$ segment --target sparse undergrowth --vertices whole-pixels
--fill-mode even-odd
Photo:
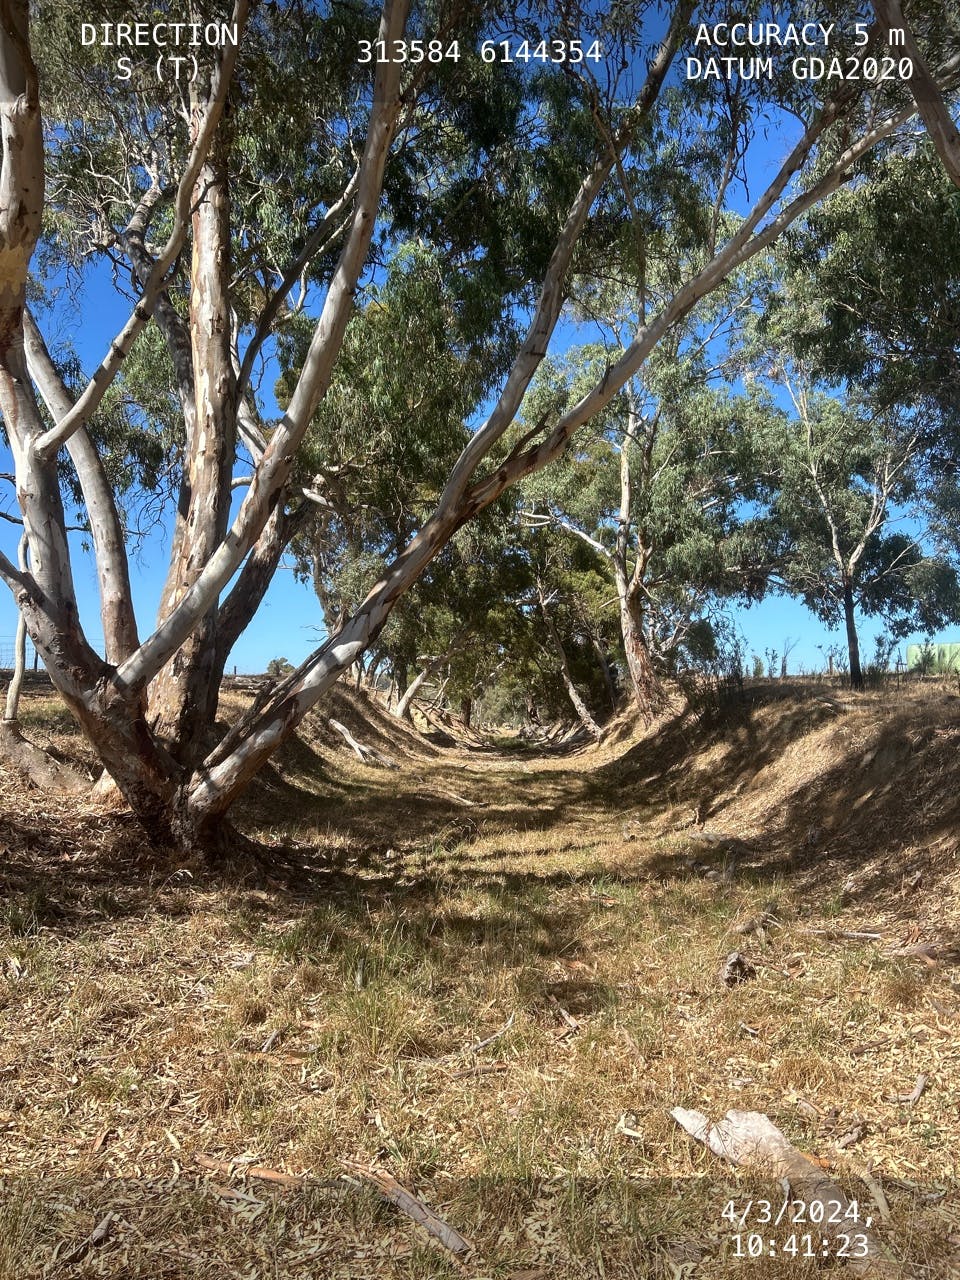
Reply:
[[[845,701],[813,691],[751,706],[727,728],[705,728],[678,714],[645,739],[623,733],[589,753],[543,757],[421,749],[410,733],[371,718],[367,734],[401,763],[397,772],[361,767],[315,726],[270,770],[246,814],[251,834],[301,853],[311,884],[301,891],[206,878],[196,866],[159,865],[128,819],[50,799],[8,775],[4,791],[0,1003],[0,1278],[57,1275],[135,1277],[680,1277],[819,1275],[814,1260],[738,1261],[723,1205],[757,1191],[687,1139],[667,1114],[677,1104],[720,1116],[730,1107],[765,1112],[878,1220],[882,1213],[863,1171],[890,1203],[881,1233],[909,1277],[960,1274],[959,972],[943,954],[958,925],[956,705],[942,700]],[[381,1165],[475,1244],[461,1266],[356,1177],[355,1163]],[[745,951],[757,976],[729,991],[717,977],[725,954]],[[243,1174],[250,1166],[307,1176],[299,1190]],[[889,952],[931,940],[940,944],[940,962]],[[33,715],[68,750],[69,728],[44,716],[40,698]],[[913,1104],[902,1101],[922,1073],[927,1087]],[[103,1243],[81,1246],[110,1213]],[[837,937],[842,931],[880,933],[878,941]]]

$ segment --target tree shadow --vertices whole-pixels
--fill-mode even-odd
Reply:
[[[578,761],[584,768],[536,767],[537,759],[496,757],[499,773],[466,767],[463,753],[438,752],[399,771],[344,762],[297,736],[262,774],[240,812],[246,835],[258,843],[257,856],[212,866],[148,848],[130,815],[84,815],[64,802],[54,816],[36,799],[25,809],[14,799],[0,822],[0,838],[9,852],[0,872],[0,912],[14,931],[87,929],[148,910],[182,915],[197,890],[265,891],[273,914],[334,904],[354,931],[381,905],[417,922],[417,933],[462,930],[463,944],[494,955],[511,930],[536,955],[578,954],[577,930],[590,910],[595,870],[503,869],[513,836],[525,832],[558,833],[550,854],[589,850],[592,821],[616,815],[637,829],[625,838],[623,883],[678,880],[707,874],[739,884],[788,883],[797,894],[838,895],[845,876],[871,863],[852,893],[864,911],[874,901],[890,902],[907,870],[939,875],[954,854],[960,805],[953,779],[960,732],[950,709],[937,718],[908,705],[875,725],[877,743],[861,758],[846,751],[785,791],[760,833],[745,840],[736,825],[737,798],[762,770],[831,720],[842,724],[849,705],[815,691],[781,690],[746,702],[727,723],[703,724],[688,710],[676,713],[613,759],[593,766],[589,752]],[[483,918],[438,914],[452,882],[495,900]],[[711,809],[718,802],[719,839],[705,843]],[[561,905],[544,905],[543,896],[565,887]],[[672,816],[689,809],[684,825],[670,825]],[[913,849],[908,866],[896,861],[904,848]],[[721,828],[727,806],[735,829]]]

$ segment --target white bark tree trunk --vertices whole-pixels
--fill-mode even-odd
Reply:
[[[231,483],[236,447],[236,392],[232,353],[229,290],[231,262],[227,151],[217,140],[199,172],[194,195],[189,330],[192,342],[194,413],[187,436],[183,486],[179,508],[184,517],[164,592],[164,607],[170,614],[194,584],[227,533],[232,493]],[[215,600],[180,647],[173,661],[161,670],[151,685],[148,706],[153,729],[180,763],[192,768],[210,748],[209,735],[214,722],[222,670],[217,670],[217,610]],[[194,103],[194,119],[201,118],[201,105]]]
[[[11,677],[5,700],[4,721],[11,725],[19,722],[19,705],[25,672],[27,628],[24,616],[19,614],[14,647],[14,659]],[[25,532],[20,539],[18,547],[18,566],[24,572],[28,569],[28,540]]]
[[[601,739],[603,732],[593,716],[584,698],[577,688],[572,676],[566,651],[549,610],[548,602],[541,591],[540,600],[540,607],[549,638],[559,661],[561,678],[570,701],[581,724],[597,742]]]
[[[413,701],[422,686],[450,657],[456,648],[462,641],[467,633],[467,629],[463,628],[457,634],[448,647],[440,654],[429,660],[402,694],[394,710],[394,716],[403,719],[410,719],[410,714]]]

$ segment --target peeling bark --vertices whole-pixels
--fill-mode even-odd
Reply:
[[[226,145],[220,137],[197,177],[193,218],[189,332],[191,337],[195,415],[187,441],[182,506],[186,506],[181,534],[174,548],[163,606],[171,612],[197,580],[227,532],[232,492],[231,483],[236,446],[236,391],[231,342],[230,277],[230,216]],[[217,672],[217,611],[215,599],[167,666],[158,675],[150,688],[149,711],[153,729],[180,763],[191,768],[209,748],[209,736],[215,719],[222,669]]]
[[[626,590],[620,599],[620,611],[621,629],[626,659],[634,700],[642,717],[649,722],[663,706],[663,692],[660,680],[656,673],[643,629],[642,612],[638,592]]]

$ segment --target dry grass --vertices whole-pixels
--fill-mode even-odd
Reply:
[[[252,834],[301,852],[311,886],[301,892],[214,879],[146,853],[130,821],[72,808],[7,779],[0,921],[0,1276],[207,1277],[720,1277],[739,1273],[723,1203],[749,1199],[751,1186],[690,1142],[668,1117],[669,1107],[760,1109],[831,1170],[874,1218],[880,1214],[860,1174],[867,1165],[885,1189],[893,1217],[880,1230],[909,1277],[960,1275],[959,970],[887,954],[901,941],[952,937],[958,921],[956,705],[938,699],[885,704],[802,694],[739,709],[722,731],[677,714],[644,739],[625,731],[600,750],[551,757],[436,751],[353,702],[354,729],[402,763],[398,772],[362,767],[316,722],[267,775],[245,814]],[[381,1164],[476,1245],[461,1266],[350,1173],[352,1162]],[[717,978],[723,955],[737,946],[759,962],[756,979],[728,991]],[[758,1277],[819,1275],[814,1262],[785,1259],[750,1264]],[[243,1175],[251,1165],[307,1176],[299,1191]],[[35,716],[69,750],[71,730],[37,702]],[[880,943],[829,939],[811,929],[880,931]],[[761,934],[736,935],[737,924],[766,911],[778,919]],[[109,1212],[107,1239],[80,1256],[77,1249]],[[915,1106],[896,1101],[923,1072],[929,1085]],[[838,1144],[859,1120],[867,1130],[851,1147]]]

